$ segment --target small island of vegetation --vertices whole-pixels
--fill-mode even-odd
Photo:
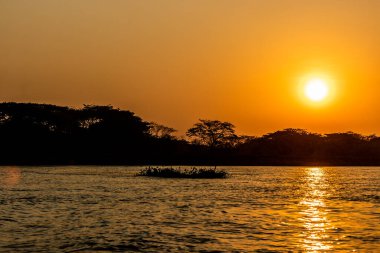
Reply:
[[[208,179],[225,178],[229,177],[229,173],[224,170],[219,170],[215,168],[199,168],[193,167],[190,169],[185,169],[168,167],[164,168],[154,167],[147,167],[139,172],[136,176],[158,177],[163,178],[181,178],[204,179]]]

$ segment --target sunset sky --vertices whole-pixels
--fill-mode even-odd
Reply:
[[[179,129],[181,134],[200,118],[215,119],[232,122],[240,134],[259,135],[288,127],[302,128],[321,133],[344,131],[353,131],[365,134],[380,133],[380,1],[374,0],[151,0],[0,0],[0,101],[51,103],[78,107],[84,104],[108,104],[133,111],[145,120],[158,122]],[[315,102],[307,98],[303,89],[309,80],[322,80],[328,86],[328,94],[325,100]]]

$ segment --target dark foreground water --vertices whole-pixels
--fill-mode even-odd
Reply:
[[[208,180],[140,178],[133,175],[141,168],[135,167],[0,167],[0,252],[208,252],[312,252],[341,251],[380,252],[380,168],[351,168],[255,167],[226,167],[232,174],[232,178]]]

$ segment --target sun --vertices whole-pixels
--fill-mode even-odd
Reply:
[[[308,80],[305,85],[304,90],[306,97],[312,101],[317,102],[324,101],[322,100],[326,99],[329,93],[329,88],[327,83],[325,80],[317,78],[313,78],[313,79]]]

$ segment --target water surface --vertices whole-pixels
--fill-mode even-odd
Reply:
[[[340,251],[379,252],[380,242],[380,168],[366,167],[351,167],[316,168],[300,167],[225,167],[233,176],[227,179],[162,179],[138,177],[133,176],[142,168],[136,167],[0,167],[0,252],[151,252],[317,252]]]

